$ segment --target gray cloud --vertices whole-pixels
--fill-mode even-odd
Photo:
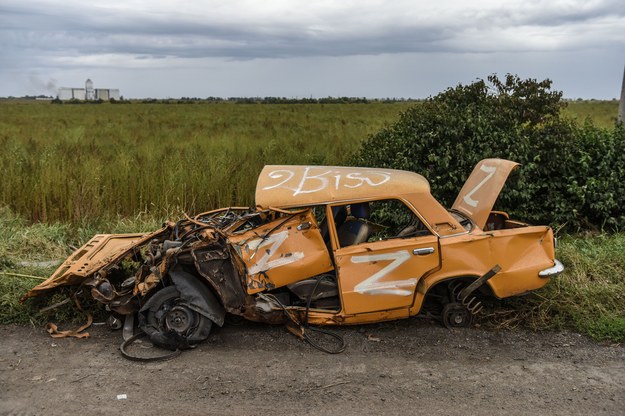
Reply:
[[[623,55],[625,47],[625,1],[508,1],[504,3],[491,0],[469,3],[457,0],[441,0],[437,2],[399,1],[309,1],[303,2],[203,1],[179,3],[159,1],[90,2],[67,0],[63,2],[27,0],[11,3],[0,0],[0,76],[18,77],[20,72],[42,73],[81,68],[127,70],[139,69],[148,70],[179,68],[191,65],[210,65],[215,62],[232,67],[236,61],[275,59],[286,65],[291,59],[334,58],[337,63],[347,57],[370,56],[382,61],[401,61],[401,54],[425,56],[435,60],[443,54],[455,54],[459,57],[469,54],[482,54],[484,62],[491,62],[487,55],[508,54],[530,54],[535,60],[541,53],[552,54],[602,50],[607,54]]]
[[[196,16],[177,14],[172,7],[171,14],[102,9],[94,7],[63,8],[53,4],[23,3],[0,7],[2,46],[20,50],[27,49],[47,54],[56,51],[79,54],[95,54],[116,53],[143,55],[163,55],[179,57],[228,57],[237,59],[359,55],[434,51],[439,52],[491,52],[503,50],[544,50],[549,43],[533,42],[524,37],[531,31],[536,38],[553,36],[554,31],[562,34],[560,41],[564,47],[570,47],[581,31],[589,31],[597,20],[608,19],[603,25],[615,36],[625,25],[625,3],[613,1],[599,2],[570,2],[568,6],[528,2],[521,3],[518,8],[461,9],[428,18],[416,15],[414,20],[404,18],[402,9],[388,10],[378,22],[373,18],[375,10],[369,13],[352,14],[350,9],[328,17],[301,16],[291,21],[287,16],[269,22],[247,18],[237,21],[235,15],[224,21],[220,15],[208,15],[199,20]],[[592,33],[583,33],[587,43],[601,43],[602,38]],[[12,40],[10,45],[4,44],[7,39]],[[503,32],[505,36],[495,38]]]

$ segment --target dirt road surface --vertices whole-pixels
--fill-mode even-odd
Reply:
[[[229,326],[214,331],[206,343],[169,361],[139,363],[126,360],[118,353],[122,335],[105,327],[93,327],[90,339],[51,339],[42,328],[0,326],[0,415],[53,415],[76,414],[101,415],[264,415],[300,414],[313,415],[337,414],[342,416],[370,414],[513,415],[625,415],[625,346],[591,341],[575,333],[535,333],[521,330],[492,332],[474,328],[450,331],[434,324],[412,319],[382,324],[335,329],[349,344],[345,353],[334,355],[322,353],[288,333],[284,327],[248,324]],[[135,353],[146,355],[155,353],[147,341],[132,346]]]

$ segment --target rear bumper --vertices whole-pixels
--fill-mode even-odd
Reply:
[[[551,267],[543,270],[538,273],[539,276],[544,278],[545,277],[551,277],[556,275],[560,273],[564,270],[564,266],[563,265],[559,260],[555,259],[554,261],[555,265]]]

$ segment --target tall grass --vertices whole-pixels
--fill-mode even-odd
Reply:
[[[564,112],[567,115],[576,120],[580,123],[584,123],[586,119],[590,119],[597,126],[605,128],[613,128],[617,120],[619,103],[618,100],[599,101],[595,100],[579,100],[568,102]]]
[[[173,211],[195,212],[230,205],[252,205],[257,175],[265,164],[299,164],[342,165],[369,134],[376,132],[386,123],[394,123],[400,113],[415,103],[325,104],[242,104],[226,103],[158,104],[133,103],[129,105],[52,105],[45,103],[0,101],[0,165],[3,171],[0,186],[0,202],[33,222],[64,221],[76,224],[120,217],[129,217],[142,213],[160,216]],[[583,118],[587,115],[600,123],[614,123],[618,102],[571,102],[565,110],[572,117]]]
[[[131,216],[139,212],[157,212],[176,210],[196,211],[231,205],[252,205],[256,177],[265,164],[342,164],[364,138],[395,118],[408,104],[247,105],[229,104],[162,105],[134,103],[130,105],[53,105],[0,103],[0,163],[4,169],[0,185],[0,201],[33,221],[82,221],[97,217]]]

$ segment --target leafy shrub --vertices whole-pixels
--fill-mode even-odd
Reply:
[[[569,230],[597,229],[616,230],[625,227],[625,215],[622,208],[625,204],[625,129],[620,125],[611,130],[598,128],[588,121],[582,127],[569,118],[560,115],[564,105],[561,92],[550,90],[551,80],[522,79],[509,73],[502,81],[495,75],[488,76],[488,81],[478,80],[471,84],[451,88],[405,111],[396,124],[388,126],[366,140],[351,162],[357,165],[400,169],[420,172],[429,179],[433,194],[447,206],[451,206],[461,186],[478,160],[495,157],[513,160],[523,165],[510,179],[510,183],[499,197],[498,208],[507,211],[517,218],[536,223],[549,223],[563,226]]]

